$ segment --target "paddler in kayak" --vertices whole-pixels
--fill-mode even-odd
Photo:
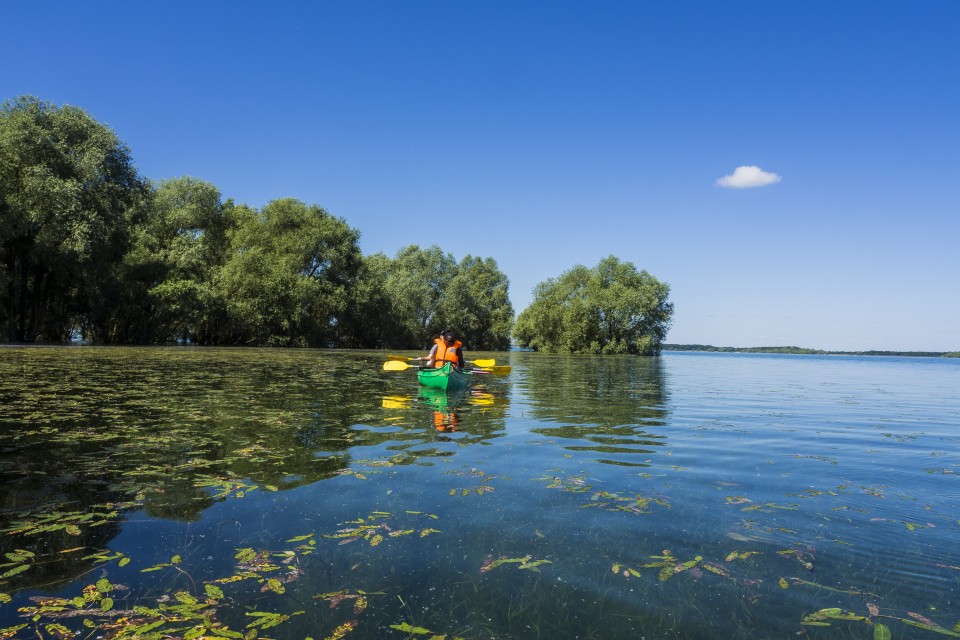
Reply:
[[[450,330],[444,330],[434,342],[435,342],[426,359],[426,367],[441,368],[445,362],[449,362],[457,369],[462,371],[463,367],[464,359],[462,344],[456,337],[455,333]]]

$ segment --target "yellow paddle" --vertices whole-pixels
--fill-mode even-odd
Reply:
[[[479,359],[477,360],[467,360],[467,362],[481,368],[495,367],[496,363],[495,359]],[[386,358],[390,361],[410,362],[416,360],[417,358],[396,355],[388,354]]]
[[[411,368],[417,368],[417,365],[408,364],[408,363],[395,360],[388,360],[383,365],[383,371],[404,371]],[[474,370],[479,373],[489,373],[497,375],[505,375],[511,373],[511,367],[506,365],[485,367]]]
[[[404,371],[411,368],[416,368],[416,365],[412,365],[404,362],[399,361],[389,360],[383,364],[383,370],[388,371]]]

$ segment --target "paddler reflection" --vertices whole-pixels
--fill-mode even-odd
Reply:
[[[461,425],[460,409],[469,404],[470,411],[479,411],[483,413],[493,409],[498,399],[491,393],[477,389],[472,389],[452,392],[426,387],[420,387],[417,396],[401,395],[389,395],[383,397],[381,406],[385,409],[406,411],[413,408],[416,399],[423,406],[431,410],[433,427],[437,432],[446,433],[459,431]],[[392,420],[402,419],[398,416],[387,419]]]
[[[433,425],[437,432],[454,432],[459,430],[459,417],[456,410],[458,406],[464,402],[467,395],[466,391],[454,392],[448,392],[443,390],[425,387],[420,387],[419,396],[422,402],[433,409]]]
[[[457,410],[465,405],[481,407],[494,405],[494,395],[477,389],[472,389],[455,392],[444,391],[437,389],[422,387],[419,391],[419,396],[422,402],[433,409],[433,426],[439,432],[454,432],[459,430],[460,424],[460,416]]]

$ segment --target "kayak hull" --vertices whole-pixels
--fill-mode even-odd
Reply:
[[[422,386],[449,391],[455,391],[467,388],[471,383],[474,374],[457,370],[450,363],[446,363],[443,367],[438,368],[422,369],[418,370],[418,381]]]

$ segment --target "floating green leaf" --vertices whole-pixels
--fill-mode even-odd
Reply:
[[[289,543],[295,542],[299,542],[311,539],[315,536],[313,533],[297,536],[286,541]]]
[[[510,558],[503,556],[495,559],[491,558],[487,558],[480,567],[480,573],[486,573],[496,568],[505,564],[517,564],[519,569],[526,569],[538,571],[537,567],[543,564],[552,563],[552,561],[544,560],[533,560],[531,556],[527,555],[522,557]]]
[[[23,563],[35,557],[34,553],[27,550],[18,549],[13,552],[8,552],[4,554],[8,559],[15,563]]]
[[[392,628],[407,633],[418,635],[425,635],[434,633],[425,628],[412,626],[409,623],[403,622],[404,623],[388,625]]]
[[[28,565],[19,565],[15,567],[0,575],[0,580],[8,578],[28,570],[31,567]]]
[[[220,600],[224,598],[224,594],[222,589],[212,584],[205,584],[204,587],[206,593],[209,598],[216,600]]]
[[[255,628],[262,629],[268,629],[279,625],[288,620],[294,616],[303,614],[305,611],[299,611],[289,614],[284,614],[268,612],[249,612],[244,615],[256,618],[245,627],[251,629]]]
[[[29,625],[25,623],[17,625],[0,629],[0,639],[10,638],[14,636],[17,632]]]

